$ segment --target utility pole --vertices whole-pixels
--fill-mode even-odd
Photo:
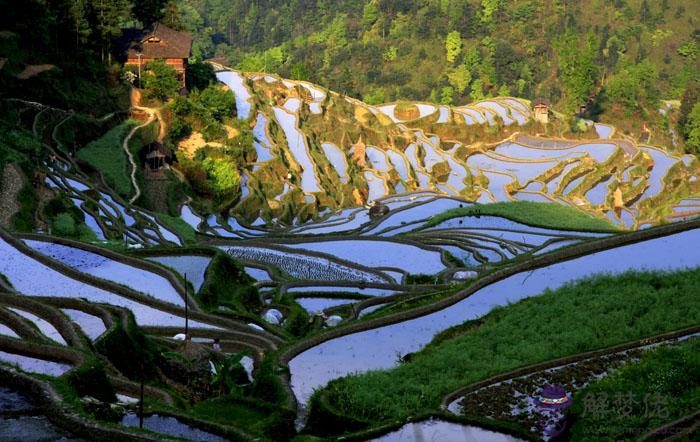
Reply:
[[[139,85],[139,89],[142,89],[141,72],[141,61],[143,54],[141,53],[137,53],[138,61],[138,75]]]

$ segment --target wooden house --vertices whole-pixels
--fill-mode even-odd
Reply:
[[[532,107],[533,111],[534,119],[537,122],[545,124],[549,123],[549,115],[551,104],[548,100],[544,99],[535,99],[532,103]]]
[[[128,29],[123,31],[123,45],[126,58],[125,65],[137,66],[140,71],[148,62],[159,59],[164,60],[166,64],[174,68],[178,74],[178,78],[184,87],[186,78],[186,65],[191,53],[192,41],[192,36],[188,33],[174,30],[160,23],[156,23],[145,29]]]

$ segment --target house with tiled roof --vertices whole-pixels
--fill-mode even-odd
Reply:
[[[156,23],[144,29],[128,29],[123,31],[123,45],[126,58],[125,65],[131,65],[140,68],[144,67],[149,61],[161,59],[176,70],[178,74],[178,79],[185,85],[185,74],[187,59],[191,56],[192,36],[188,33],[174,30],[160,23]]]

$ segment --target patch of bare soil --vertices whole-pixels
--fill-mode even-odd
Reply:
[[[141,105],[141,102],[142,94],[140,90],[136,88],[132,88],[130,92],[130,95],[131,105],[137,107]]]
[[[240,133],[238,130],[231,126],[227,125],[224,126],[227,134],[227,136],[229,139],[237,137]]]
[[[188,158],[193,158],[196,151],[206,145],[209,145],[215,147],[223,147],[223,144],[216,142],[208,142],[204,140],[203,135],[199,132],[193,132],[188,138],[184,139],[178,143],[179,149],[183,150]]]
[[[207,145],[220,148],[224,146],[221,142],[208,142],[204,140],[202,133],[198,132],[193,132],[188,138],[184,139],[178,143],[178,147],[186,153],[187,158],[193,158],[197,150]],[[226,131],[228,140],[236,137],[241,133],[232,126],[226,125],[224,127]]]
[[[23,71],[16,75],[16,78],[20,80],[26,80],[35,76],[41,73],[55,68],[55,66],[51,64],[43,64],[39,65],[27,65]]]

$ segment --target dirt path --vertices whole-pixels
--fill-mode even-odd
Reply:
[[[155,114],[152,109],[138,106],[134,106],[132,107],[138,110],[143,110],[149,114],[149,118],[143,123],[133,128],[124,140],[122,146],[123,149],[126,154],[131,166],[131,171],[130,176],[132,184],[135,190],[135,195],[128,201],[131,205],[141,196],[141,190],[138,185],[136,178],[137,165],[129,148],[129,142],[138,130],[152,123],[156,118]]]
[[[38,131],[38,124],[40,119],[44,112],[50,109],[49,107],[43,107],[41,111],[38,112],[35,116],[32,126],[32,131],[34,138],[40,141],[42,140]]]
[[[167,134],[167,126],[162,116],[160,109],[156,108],[151,108],[158,119],[159,123],[159,134],[157,140],[158,142],[162,144]]]
[[[130,95],[131,101],[131,108],[146,112],[149,116],[148,120],[140,125],[133,128],[123,142],[123,149],[126,153],[132,169],[130,175],[132,184],[135,190],[135,195],[128,201],[131,205],[141,196],[141,190],[138,185],[136,178],[137,165],[130,151],[128,146],[131,139],[138,130],[148,125],[157,119],[159,123],[159,132],[157,140],[161,145],[167,133],[167,127],[158,108],[145,107],[140,105],[141,97],[141,91],[133,88]]]
[[[161,144],[167,135],[167,126],[162,116],[160,108],[149,107],[141,106],[141,100],[142,94],[140,90],[136,89],[132,89],[131,96],[131,102],[132,108],[145,111],[149,113],[153,113],[159,122],[159,132],[157,140]]]

